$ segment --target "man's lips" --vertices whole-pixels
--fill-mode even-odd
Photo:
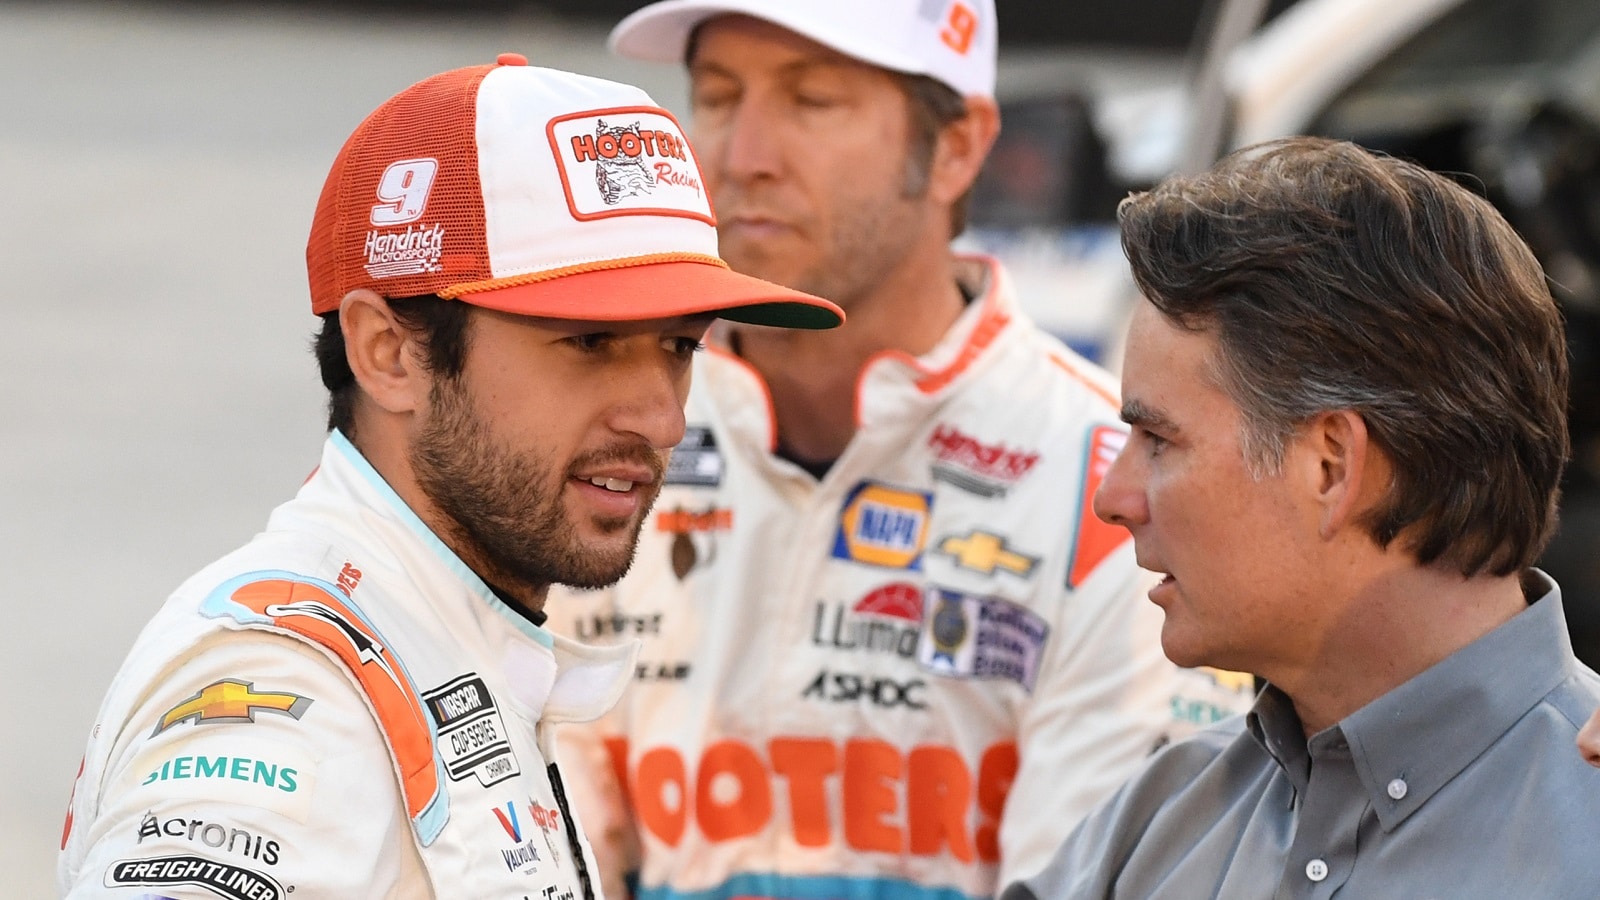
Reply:
[[[1176,588],[1176,579],[1170,574],[1156,572],[1162,575],[1161,580],[1148,591],[1147,595],[1150,600],[1158,605],[1162,605],[1164,600],[1169,598],[1171,594]]]
[[[647,487],[655,482],[656,474],[648,468],[611,468],[604,471],[585,473],[573,476],[575,480],[616,493],[626,493],[631,491],[637,486]]]

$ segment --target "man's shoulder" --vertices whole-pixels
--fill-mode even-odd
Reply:
[[[1567,677],[1555,686],[1544,698],[1544,703],[1554,710],[1572,726],[1574,736],[1600,704],[1600,673],[1579,662]]]

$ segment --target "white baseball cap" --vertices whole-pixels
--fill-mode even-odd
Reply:
[[[621,56],[654,62],[684,62],[688,41],[695,28],[710,18],[726,14],[743,14],[772,22],[848,56],[892,71],[929,76],[944,83],[963,96],[994,97],[997,48],[997,21],[993,0],[662,0],[639,9],[616,25],[608,38],[611,49]]]
[[[843,313],[828,301],[732,271],[718,256],[715,220],[697,161],[676,119],[637,87],[529,65],[519,54],[502,54],[497,64],[453,70],[421,81],[385,102],[356,128],[335,159],[315,211],[306,257],[314,313],[335,311],[348,291],[366,288],[388,298],[432,294],[512,313],[550,318],[607,321],[642,320],[710,313],[747,323],[825,329],[842,323]]]

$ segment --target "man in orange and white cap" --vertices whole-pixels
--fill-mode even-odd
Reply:
[[[257,538],[182,584],[138,639],[102,705],[71,802],[59,865],[60,892],[71,897],[138,894],[243,898],[476,897],[592,898],[594,859],[570,812],[551,752],[551,724],[597,717],[614,702],[632,671],[632,648],[585,648],[543,629],[549,585],[606,586],[625,571],[673,447],[682,437],[691,358],[715,316],[768,325],[831,327],[842,319],[833,304],[729,271],[720,260],[704,179],[677,123],[637,88],[545,69],[508,54],[497,65],[455,70],[421,82],[390,99],[359,126],[336,158],[316,210],[307,252],[313,310],[324,318],[316,352],[330,396],[330,433],[318,469]]]
[[[671,0],[645,7],[616,26],[611,43],[622,55],[687,64],[693,109],[690,133],[715,205],[723,255],[735,269],[833,300],[850,314],[846,327],[817,336],[729,325],[697,361],[685,442],[677,449],[633,568],[616,589],[559,602],[553,625],[585,638],[643,639],[634,688],[564,761],[585,753],[596,790],[577,802],[600,854],[609,893],[636,867],[639,897],[980,897],[1042,865],[1075,823],[1172,735],[1246,706],[1250,680],[1180,672],[1160,652],[1161,613],[1141,596],[1153,582],[1136,568],[1127,532],[1097,521],[1088,501],[1124,437],[1112,380],[1027,321],[995,260],[952,255],[965,198],[997,134],[995,9],[989,0]]]

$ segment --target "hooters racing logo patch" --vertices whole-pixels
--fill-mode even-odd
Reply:
[[[628,107],[586,111],[559,117],[548,122],[547,132],[572,215],[578,220],[588,220],[620,215],[677,215],[715,224],[699,168],[678,123],[667,111],[650,107]]]

